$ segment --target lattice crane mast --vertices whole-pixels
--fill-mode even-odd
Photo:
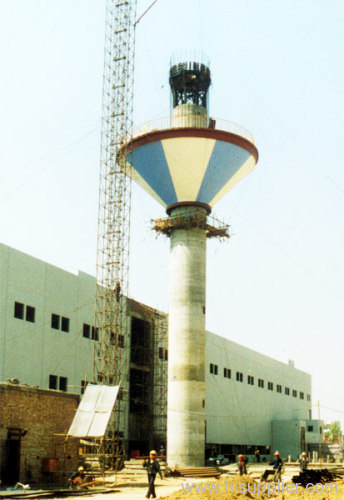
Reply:
[[[126,313],[128,289],[131,193],[131,183],[130,172],[124,170],[131,167],[118,163],[117,152],[121,144],[128,141],[133,124],[133,97],[136,0],[107,0],[106,9],[102,117],[100,175],[98,225],[97,275],[96,310],[94,335],[95,339],[94,362],[94,379],[97,384],[122,385],[104,442],[104,447],[102,452],[106,458],[106,466],[116,469],[120,469],[124,459],[128,405],[127,379],[122,376],[128,373],[128,356],[123,355],[128,342],[128,317]]]

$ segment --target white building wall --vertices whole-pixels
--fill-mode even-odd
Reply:
[[[93,353],[94,341],[83,337],[83,323],[94,325],[95,278],[81,272],[77,275],[67,272],[0,244],[0,274],[1,278],[0,299],[0,322],[1,334],[0,377],[2,381],[15,377],[22,383],[49,388],[49,375],[68,377],[68,392],[80,392],[81,380],[91,379],[93,370]],[[35,323],[14,318],[14,302],[19,302],[35,308]],[[69,318],[69,332],[54,329],[50,326],[52,313]]]
[[[307,420],[310,414],[311,406],[311,378],[309,374],[297,369],[291,364],[285,364],[214,334],[208,332],[206,343],[206,399],[207,443],[233,444],[265,445],[272,442],[272,435],[271,420],[276,419],[298,419]],[[217,366],[217,375],[210,373],[210,363]],[[224,377],[224,368],[231,370],[231,378]],[[242,382],[236,380],[236,372],[242,373]],[[264,380],[264,388],[258,387],[258,379]],[[273,390],[268,390],[268,382],[273,382]],[[277,392],[277,384],[282,385],[282,393]],[[290,388],[290,396],[285,395],[285,387]],[[253,385],[248,383],[248,376],[253,377]],[[292,395],[292,390],[297,390],[297,398]],[[300,399],[300,392],[304,394],[304,399]]]
[[[80,393],[81,380],[91,380],[93,373],[93,356],[94,340],[83,337],[83,323],[94,325],[95,289],[95,278],[80,271],[77,276],[1,244],[0,246],[0,382],[15,377],[21,382],[45,388],[49,388],[49,375],[68,377],[68,392]],[[256,446],[272,445],[272,420],[309,420],[311,407],[311,379],[310,375],[287,364],[282,363],[217,335],[208,332],[206,338],[206,397],[205,406],[207,430],[206,442],[218,444],[244,444]],[[35,323],[14,318],[14,301],[35,307]],[[70,332],[65,332],[51,328],[51,313],[70,318]],[[123,385],[128,386],[130,341],[126,342],[126,353],[123,357],[124,372]],[[210,363],[217,366],[217,375],[210,373]],[[242,373],[243,382],[236,381],[236,372]],[[231,371],[231,378],[224,377],[224,368]],[[264,388],[258,387],[258,378],[264,380]],[[248,384],[248,375],[254,378],[254,385]],[[273,391],[268,390],[268,382],[273,382]],[[282,393],[277,392],[277,384],[282,385]],[[285,395],[285,387],[290,388],[290,396]],[[292,396],[292,390],[297,390],[297,398]],[[304,400],[300,399],[300,392],[304,393]]]

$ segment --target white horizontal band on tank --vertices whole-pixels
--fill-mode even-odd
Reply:
[[[204,120],[207,119],[207,128],[212,128],[216,130],[220,130],[238,135],[246,139],[254,145],[254,139],[251,133],[246,129],[240,125],[233,122],[208,116],[206,117],[199,115],[188,115],[188,119],[186,120],[185,114],[181,114],[179,121],[177,115],[159,118],[151,120],[133,127],[128,135],[128,139],[123,142],[128,142],[129,139],[135,138],[151,132],[176,128],[205,128]]]

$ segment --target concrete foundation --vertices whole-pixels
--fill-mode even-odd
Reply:
[[[170,237],[170,292],[169,315],[169,350],[168,395],[167,448],[167,460],[170,467],[204,466],[205,436],[205,296],[206,272],[206,230],[198,228],[172,230]],[[196,211],[206,218],[206,210],[200,207],[188,206],[182,206],[172,209],[171,217],[179,216],[188,217],[193,216]]]

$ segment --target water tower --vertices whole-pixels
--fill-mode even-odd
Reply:
[[[170,467],[204,466],[205,434],[205,376],[206,244],[207,237],[227,236],[227,228],[213,223],[209,217],[212,207],[237,183],[253,169],[258,159],[258,152],[251,135],[243,128],[232,123],[213,119],[208,115],[208,93],[211,82],[210,71],[206,65],[196,62],[183,62],[171,66],[169,79],[172,97],[172,115],[168,118],[151,122],[133,132],[132,139],[122,146],[119,152],[122,160],[126,160],[133,166],[130,170],[133,179],[164,206],[169,217],[155,221],[154,229],[169,236],[170,240],[169,340],[167,445],[167,460]]]

